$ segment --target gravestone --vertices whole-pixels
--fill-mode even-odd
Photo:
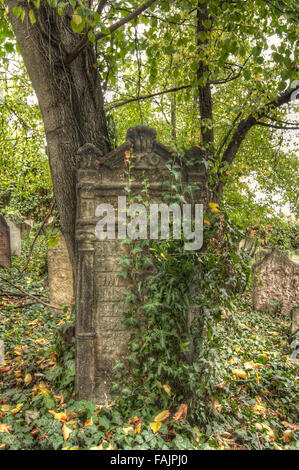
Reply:
[[[0,215],[0,266],[5,267],[11,267],[11,259],[10,238],[9,227],[4,217]]]
[[[175,157],[166,147],[156,141],[156,131],[146,126],[138,126],[128,130],[125,144],[106,155],[92,144],[86,144],[78,151],[77,162],[77,206],[76,229],[77,250],[75,295],[77,308],[76,317],[76,386],[80,399],[92,399],[99,403],[103,403],[109,400],[112,368],[116,360],[125,360],[128,354],[128,342],[131,332],[121,325],[124,308],[124,294],[130,286],[129,281],[120,277],[118,273],[121,269],[119,262],[121,257],[126,251],[121,239],[124,226],[121,222],[122,214],[117,212],[119,196],[127,196],[126,189],[128,184],[127,169],[127,159],[132,153],[133,167],[132,173],[135,179],[131,186],[132,194],[140,194],[144,187],[142,183],[143,176],[148,178],[148,189],[150,202],[161,202],[164,190],[163,181],[170,176],[166,164]],[[207,177],[204,165],[197,163],[202,155],[198,148],[193,148],[185,155],[191,165],[183,168],[183,180],[188,183],[196,183],[199,187],[196,195],[198,203],[208,203],[202,198],[207,196]],[[99,219],[95,216],[97,207],[101,203],[111,204],[116,210],[117,217],[115,239],[98,240],[95,233],[96,225]],[[194,308],[189,314],[194,315]]]
[[[282,314],[290,315],[291,309],[299,303],[299,265],[288,258],[288,256],[276,248],[273,248],[270,253],[266,255],[263,259],[252,266],[252,271],[253,287],[252,294],[253,308],[257,311],[274,313],[281,309]]]
[[[64,238],[61,236],[56,246],[48,249],[48,275],[49,295],[50,303],[57,306],[66,305],[70,305],[73,301],[74,296],[73,281],[73,272]]]
[[[30,234],[31,231],[34,224],[33,220],[29,219],[26,220],[19,224],[20,230],[21,238],[27,238]]]
[[[10,241],[11,255],[14,256],[21,256],[21,233],[20,229],[13,221],[6,217],[6,221],[9,227],[10,235]]]
[[[298,304],[291,309],[291,315],[290,313],[291,319],[291,335],[294,335],[299,329],[299,304]]]

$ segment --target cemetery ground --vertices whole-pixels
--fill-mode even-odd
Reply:
[[[51,309],[34,302],[32,298],[19,296],[10,296],[9,292],[21,293],[12,287],[1,283],[2,288],[8,293],[2,296],[0,306],[0,333],[5,342],[5,361],[0,367],[0,449],[106,450],[153,449],[157,450],[192,449],[238,450],[247,449],[296,449],[296,396],[295,379],[298,365],[289,358],[290,350],[288,340],[290,325],[286,316],[255,313],[250,306],[250,291],[236,301],[233,314],[228,314],[225,310],[216,325],[217,349],[211,350],[211,356],[207,363],[211,379],[210,385],[202,392],[201,404],[202,408],[200,423],[190,420],[190,409],[187,402],[177,398],[166,383],[162,385],[170,401],[166,410],[158,402],[155,407],[145,405],[140,409],[127,409],[121,401],[104,407],[92,402],[77,401],[73,390],[74,372],[74,347],[67,346],[62,338],[61,333],[73,320],[70,313]],[[18,281],[21,259],[14,258],[13,269],[2,269],[0,275],[47,302],[47,288],[41,260],[35,258],[24,277]]]

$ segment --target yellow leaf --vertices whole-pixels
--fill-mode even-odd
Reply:
[[[98,451],[103,450],[104,450],[103,447],[102,443],[101,445],[94,447],[93,447],[88,450],[95,451],[100,450]]]
[[[170,414],[171,413],[167,410],[165,410],[163,411],[157,415],[154,419],[155,422],[162,422],[166,420]]]
[[[131,427],[124,427],[122,428],[125,434],[128,435],[129,432],[135,432],[135,431],[134,427],[130,426]]]
[[[171,395],[171,387],[165,384],[164,386],[163,384],[163,388],[165,392],[169,395]]]
[[[9,411],[10,407],[10,405],[6,405],[8,404],[4,405],[1,407],[1,411],[5,412],[8,411]]]
[[[30,375],[29,373],[25,375],[24,382],[27,386],[28,385],[31,383],[32,379],[31,373]]]
[[[9,12],[9,8],[7,5],[4,12],[4,16],[6,16]]]
[[[84,426],[84,427],[88,426],[92,426],[93,425],[93,421],[92,416],[90,419],[85,421]]]
[[[12,415],[13,414],[17,414],[19,412],[23,405],[23,403],[18,403],[20,404],[17,404],[15,408],[11,410]]]
[[[141,424],[139,424],[136,429],[137,434],[140,434],[141,432],[141,428],[142,428]]]
[[[151,429],[154,434],[156,434],[161,427],[162,426],[162,422],[151,422],[150,425]]]
[[[218,211],[219,213],[218,205],[219,207],[219,204],[211,202],[210,201],[209,206],[212,211],[217,213]]]
[[[232,373],[235,375],[240,378],[247,378],[248,376],[248,374],[242,369],[234,369],[233,368]]]
[[[52,410],[47,411],[54,417],[54,419],[58,420],[63,423],[65,423],[67,420],[67,414],[64,412],[57,413]]]
[[[253,409],[254,413],[259,414],[263,414],[267,413],[267,408],[265,406],[258,404],[253,407]]]
[[[82,22],[82,17],[76,12],[74,12],[72,19],[73,22],[77,25],[81,24]]]
[[[63,437],[64,441],[67,441],[69,438],[72,431],[71,429],[67,427],[65,423],[64,423],[62,427]]]
[[[9,434],[12,429],[10,426],[4,423],[0,423],[0,433],[7,433]]]

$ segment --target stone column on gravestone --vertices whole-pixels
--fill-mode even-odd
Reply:
[[[76,340],[76,388],[78,392],[79,399],[90,399],[94,398],[95,342],[96,336],[94,326],[94,254],[95,234],[94,230],[95,222],[94,184],[98,176],[96,161],[100,152],[94,146],[87,144],[78,151],[77,160],[77,204],[76,227],[76,247],[77,253],[75,271],[76,324],[75,332]]]

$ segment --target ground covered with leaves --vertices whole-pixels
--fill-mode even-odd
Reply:
[[[88,401],[77,401],[73,391],[74,371],[74,348],[66,345],[60,332],[72,322],[71,313],[55,311],[35,302],[32,298],[12,295],[21,292],[1,282],[2,294],[0,305],[0,338],[5,344],[4,361],[0,367],[0,449],[61,449],[65,450],[88,449],[96,450],[147,449],[234,449],[296,449],[296,391],[295,382],[298,365],[289,359],[290,351],[288,340],[290,326],[287,317],[257,314],[250,309],[250,294],[245,294],[234,309],[225,310],[215,325],[218,348],[210,351],[214,361],[207,362],[207,373],[211,379],[208,386],[202,390],[200,423],[189,421],[190,405],[187,401],[179,402],[168,383],[162,385],[172,404],[166,409],[159,409],[159,403],[151,409],[146,407],[124,411],[118,402],[104,407]],[[16,282],[17,270],[2,270],[0,274],[47,302],[47,287],[44,277],[35,271]]]

